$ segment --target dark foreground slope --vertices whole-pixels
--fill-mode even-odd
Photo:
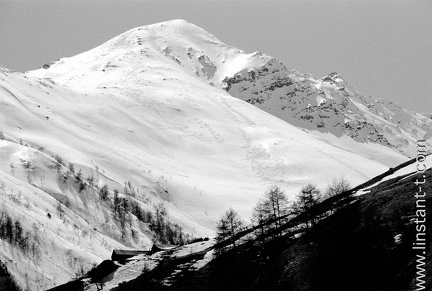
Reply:
[[[349,207],[339,211],[334,215],[323,221],[315,228],[285,250],[279,263],[284,267],[279,280],[279,285],[287,290],[414,290],[416,271],[415,261],[417,252],[413,251],[412,246],[416,239],[415,224],[415,214],[416,200],[414,196],[419,187],[415,185],[416,175],[402,180],[398,178],[382,183]],[[427,205],[427,229],[431,229],[432,173],[430,169],[427,174],[425,187],[421,188],[428,194]],[[432,277],[430,266],[432,236],[430,230],[427,234],[428,247],[427,252],[427,279]],[[424,290],[432,290],[432,286],[429,280],[429,286]]]
[[[352,204],[340,210],[321,222],[298,238],[290,237],[286,235],[263,242],[251,241],[237,248],[222,254],[205,267],[197,271],[185,271],[167,286],[162,284],[163,276],[170,272],[162,267],[144,275],[134,282],[128,282],[118,290],[139,290],[139,286],[146,286],[147,290],[334,290],[367,291],[380,290],[411,290],[415,289],[416,265],[416,253],[411,247],[416,238],[415,225],[415,213],[416,201],[414,195],[419,189],[415,184],[416,176],[404,177],[400,177],[384,182],[372,188],[371,192],[360,197]],[[422,189],[428,193],[427,204],[428,215],[427,226],[431,229],[432,170],[427,170],[426,183]],[[427,251],[427,278],[432,278],[430,254],[430,242]],[[427,235],[427,241],[432,242],[430,231]],[[425,290],[432,290],[430,282]]]

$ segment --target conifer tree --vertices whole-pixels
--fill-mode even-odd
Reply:
[[[19,244],[21,240],[23,232],[21,225],[21,224],[17,219],[14,224],[14,240],[15,244]]]
[[[119,194],[117,189],[114,190],[113,205],[113,212],[114,218],[118,218],[119,207],[120,201],[119,197],[118,193]]]
[[[271,226],[273,229],[277,229],[281,226],[283,222],[283,218],[287,216],[288,212],[288,200],[284,192],[277,186],[272,186],[265,193],[263,198],[259,200],[257,204],[254,208],[252,212],[252,220],[255,225],[262,225],[259,230],[259,235],[263,236]],[[270,226],[262,226],[269,221],[273,221]]]
[[[73,163],[69,163],[68,165],[68,169],[71,176],[73,177],[75,173],[75,168]]]
[[[325,192],[325,198],[327,198],[335,196],[347,191],[351,189],[351,186],[348,180],[347,180],[342,176],[338,179],[333,179],[332,183],[328,186]]]
[[[244,221],[240,217],[236,211],[231,208],[225,212],[221,219],[217,224],[217,235],[216,239],[219,243],[224,240],[229,239],[234,249],[236,248],[236,241],[235,236],[245,225]]]
[[[349,182],[342,176],[338,179],[334,179],[330,185],[327,188],[324,195],[325,198],[329,198],[340,195],[341,194],[351,189],[351,186]],[[333,212],[343,207],[342,202],[339,200],[334,203],[332,211]]]
[[[265,211],[264,202],[261,198],[257,203],[257,205],[253,208],[252,213],[252,223],[257,226],[260,226],[257,236],[264,237],[265,231],[266,233],[266,228],[263,224],[268,221],[269,218],[267,216]]]
[[[305,224],[307,228],[308,227],[315,224],[319,220],[315,213],[312,213],[313,209],[316,205],[322,201],[321,191],[314,184],[308,184],[302,188],[296,197],[296,201],[294,202],[292,207],[294,214],[299,215],[303,214],[306,218]]]
[[[99,191],[99,198],[102,200],[107,200],[108,196],[108,186],[105,184]]]

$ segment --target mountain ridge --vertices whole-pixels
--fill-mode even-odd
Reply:
[[[385,145],[409,157],[415,157],[415,143],[419,140],[428,140],[427,145],[432,146],[430,141],[432,120],[427,116],[403,109],[397,103],[383,99],[375,99],[371,97],[366,97],[358,92],[337,73],[332,73],[320,79],[316,79],[311,75],[287,70],[280,63],[277,69],[271,69],[272,65],[260,67],[257,71],[240,72],[232,77],[224,79],[224,87],[230,94],[254,105],[290,123],[305,129],[321,132],[328,132],[336,136],[346,135],[361,143],[371,142]]]

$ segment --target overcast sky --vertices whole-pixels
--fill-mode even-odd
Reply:
[[[74,55],[90,49],[131,28],[177,18],[185,19],[205,29],[226,43],[249,52],[260,51],[271,55],[282,61],[289,69],[294,69],[320,77],[335,71],[339,73],[360,92],[367,96],[394,100],[408,109],[423,112],[432,112],[432,0],[400,1],[396,0],[378,1],[319,0],[215,1],[124,1],[94,0],[18,1],[0,0],[0,66],[19,71],[25,71],[37,68],[50,61]]]

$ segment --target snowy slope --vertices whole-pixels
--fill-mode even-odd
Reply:
[[[131,185],[137,195],[132,199],[147,211],[154,211],[154,205],[163,201],[171,219],[196,236],[213,235],[216,222],[226,209],[233,207],[245,218],[250,217],[251,208],[270,185],[277,184],[292,198],[304,184],[312,182],[323,188],[334,178],[343,174],[354,186],[407,159],[403,156],[378,143],[358,143],[349,138],[325,134],[311,134],[227,93],[222,87],[226,76],[271,64],[277,67],[279,62],[269,56],[258,53],[249,54],[224,44],[200,28],[180,19],[133,29],[90,51],[51,63],[38,70],[23,74],[0,69],[0,183],[5,182],[6,193],[21,193],[20,201],[30,201],[30,208],[9,195],[2,195],[4,208],[13,217],[23,222],[23,228],[34,236],[36,226],[44,229],[44,239],[40,246],[41,261],[25,254],[19,260],[26,268],[11,259],[19,250],[7,242],[2,242],[0,260],[6,259],[8,267],[23,286],[29,285],[31,290],[41,290],[67,281],[83,268],[88,269],[92,264],[108,258],[112,248],[149,248],[152,236],[147,226],[134,218],[131,225],[136,237],[128,230],[122,239],[119,223],[112,218],[110,203],[99,199],[96,187],[107,184],[110,190],[117,189],[122,193],[125,182]],[[79,184],[73,180],[62,181],[69,169],[56,170],[55,155],[59,155],[66,163],[74,163],[76,171],[82,170],[83,177],[93,177],[95,186],[79,191]],[[56,267],[46,267],[54,262]],[[58,211],[59,203],[64,212]]]

